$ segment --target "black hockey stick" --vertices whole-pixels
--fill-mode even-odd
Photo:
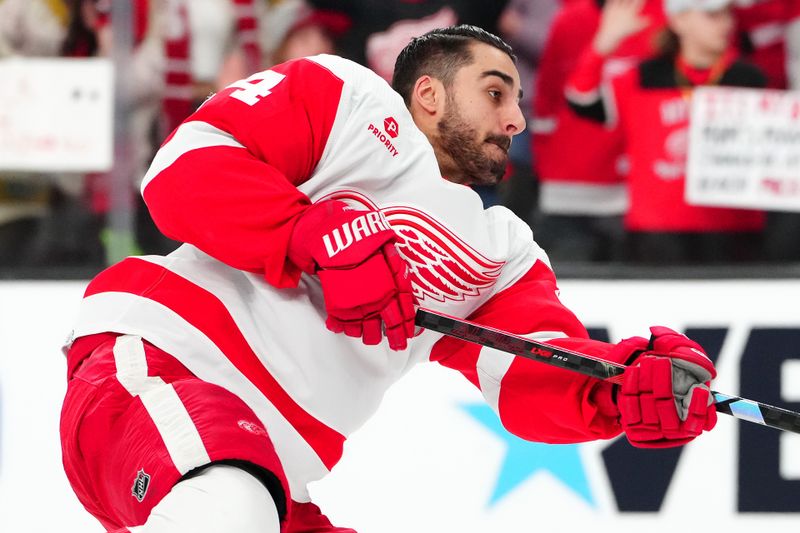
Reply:
[[[491,348],[614,383],[620,384],[626,366],[569,350],[552,346],[471,322],[424,309],[418,309],[416,316],[416,325],[440,333]],[[747,421],[800,434],[800,413],[795,412],[747,399],[712,391],[717,411]]]

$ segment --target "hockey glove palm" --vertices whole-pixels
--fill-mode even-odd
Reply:
[[[289,245],[289,260],[306,273],[318,275],[321,282],[327,314],[326,326],[331,331],[361,338],[366,345],[379,344],[385,334],[392,350],[406,349],[408,339],[414,335],[414,301],[406,264],[397,251],[395,244],[397,236],[378,212],[354,210],[341,201],[329,200],[313,205],[297,220]]]
[[[668,328],[662,327],[652,327],[650,341],[638,337],[622,341],[615,349],[628,351],[628,367],[624,374],[624,381],[617,395],[617,405],[620,412],[621,423],[628,439],[632,445],[645,448],[659,448],[684,445],[706,430],[711,430],[716,424],[716,412],[710,392],[709,383],[716,375],[715,368],[699,344]]]

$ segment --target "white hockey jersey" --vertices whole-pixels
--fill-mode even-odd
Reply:
[[[129,258],[99,274],[87,289],[75,330],[76,338],[106,331],[139,335],[176,357],[199,378],[225,387],[243,399],[265,424],[283,463],[294,501],[308,501],[306,483],[323,477],[340,458],[344,440],[376,410],[386,389],[417,363],[432,360],[460,371],[479,388],[508,429],[524,438],[553,442],[569,442],[612,437],[621,431],[616,418],[597,409],[599,395],[610,397],[610,385],[425,331],[410,341],[407,351],[393,352],[385,341],[379,346],[365,346],[357,339],[331,333],[325,327],[325,312],[318,278],[302,274],[285,257],[294,220],[312,203],[335,197],[361,208],[380,210],[400,236],[399,249],[409,264],[415,295],[422,306],[522,334],[603,356],[610,346],[588,340],[582,324],[557,301],[555,281],[544,253],[535,243],[527,225],[500,206],[485,210],[472,189],[442,179],[431,145],[415,125],[400,96],[370,70],[335,56],[319,56],[285,63],[233,84],[210,99],[171,135],[158,152],[142,184],[143,195],[157,224],[169,237],[186,243],[170,255]],[[73,369],[86,354],[73,353],[69,364]]]

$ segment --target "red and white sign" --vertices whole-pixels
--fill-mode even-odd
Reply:
[[[111,168],[113,149],[113,68],[109,60],[100,58],[80,59],[24,59],[0,60],[0,166],[0,170],[39,171],[106,171]]]
[[[692,204],[727,207],[755,208],[782,211],[800,211],[800,92],[712,87],[703,87],[694,92],[692,104],[686,189],[686,200]]]

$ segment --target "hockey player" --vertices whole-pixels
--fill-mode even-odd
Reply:
[[[623,431],[633,444],[646,447],[679,446],[714,426],[717,417],[706,385],[716,372],[698,344],[666,328],[653,328],[651,339],[633,338],[614,345],[588,340],[585,328],[558,300],[556,283],[545,254],[533,241],[530,229],[503,207],[485,210],[467,183],[494,183],[502,176],[511,138],[525,126],[518,104],[520,85],[512,51],[502,40],[473,26],[438,29],[412,41],[398,59],[392,88],[371,71],[336,56],[319,56],[291,61],[227,87],[205,103],[164,142],[142,184],[143,194],[156,222],[167,235],[186,243],[170,255],[129,258],[100,273],[88,286],[67,357],[69,381],[61,425],[65,470],[80,501],[109,530],[253,533],[351,531],[333,526],[310,501],[307,484],[326,475],[341,457],[344,440],[375,411],[385,390],[418,362],[433,361],[458,371],[478,387],[510,431],[526,439],[562,443],[611,438]],[[412,327],[417,305],[631,364],[622,388]]]

